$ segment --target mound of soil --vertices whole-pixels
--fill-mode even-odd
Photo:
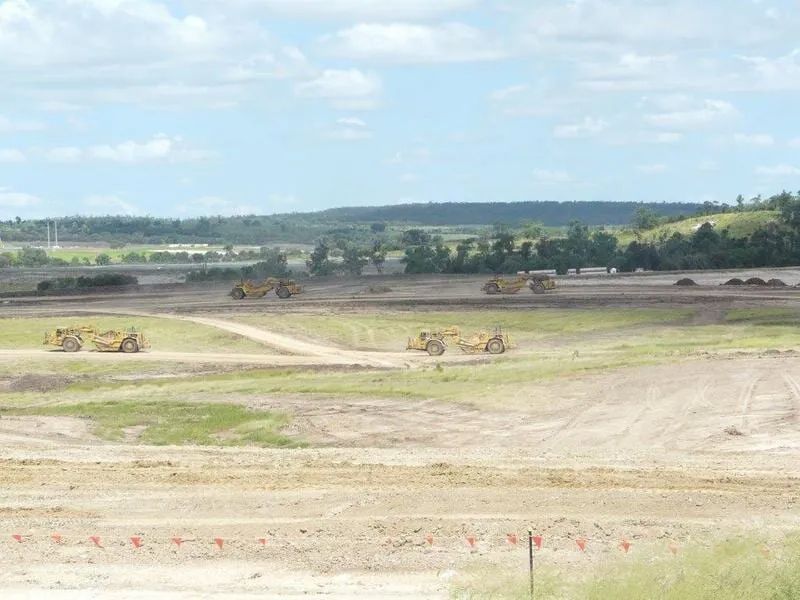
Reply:
[[[675,285],[680,286],[694,286],[698,285],[695,281],[690,278],[685,278],[678,280],[675,284]]]
[[[722,284],[724,285],[728,285],[735,286],[744,285],[745,281],[739,278],[733,278]]]
[[[787,287],[786,283],[780,279],[774,278],[771,279],[767,281],[767,285],[771,287]]]
[[[764,280],[758,277],[753,277],[751,278],[750,278],[745,281],[745,285],[751,285],[766,286],[767,282]]]

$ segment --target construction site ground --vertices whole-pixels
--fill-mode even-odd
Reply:
[[[562,279],[552,294],[481,295],[482,277],[376,277],[313,282],[302,295],[283,302],[273,296],[237,301],[226,296],[229,286],[180,287],[129,294],[0,299],[0,597],[198,598],[447,598],[458,575],[477,566],[500,565],[526,573],[527,549],[507,542],[509,532],[522,537],[530,526],[545,539],[537,561],[575,575],[620,557],[619,541],[631,541],[631,555],[664,553],[669,545],[706,544],[725,536],[751,532],[778,538],[800,528],[800,289],[718,285],[733,276],[779,277],[791,285],[800,282],[800,269],[746,273],[691,273],[698,286],[674,287],[676,275]],[[37,414],[37,409],[89,401],[212,402],[289,415],[284,434],[302,442],[303,448],[273,448],[254,445],[151,445],[131,426],[116,440],[99,434],[91,418]],[[153,350],[131,355],[85,351],[69,354],[41,346],[42,327],[105,320],[112,324],[144,324]],[[517,347],[498,357],[449,351],[442,358],[402,351],[419,326],[461,325],[468,331],[480,324],[505,327]],[[585,553],[575,546],[577,538],[588,539]],[[134,548],[129,537],[141,537],[142,547]]]

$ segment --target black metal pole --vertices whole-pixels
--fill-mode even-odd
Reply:
[[[534,563],[533,540],[533,534],[532,529],[529,529],[528,542],[529,540],[529,564],[530,586],[530,600],[534,600]]]

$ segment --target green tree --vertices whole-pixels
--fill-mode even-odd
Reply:
[[[17,259],[20,265],[24,267],[39,267],[47,265],[49,261],[47,254],[44,249],[38,248],[26,247],[18,251]]]
[[[350,275],[361,275],[364,268],[368,262],[367,253],[363,248],[360,248],[353,244],[347,244],[342,251],[342,263],[341,267],[344,272]]]
[[[330,254],[330,248],[325,240],[320,239],[306,264],[311,275],[320,276],[331,274],[334,270],[329,258]]]
[[[402,244],[407,247],[410,246],[419,246],[426,245],[431,243],[431,235],[420,229],[409,229],[402,234]]]
[[[640,232],[654,228],[659,222],[659,216],[650,208],[642,205],[635,209],[632,221],[633,228],[638,232]]]
[[[387,252],[383,244],[379,239],[373,242],[371,251],[369,254],[369,261],[375,268],[379,274],[383,274]]]
[[[96,265],[100,266],[107,265],[111,264],[111,259],[109,255],[105,253],[101,253],[95,257],[95,261]]]

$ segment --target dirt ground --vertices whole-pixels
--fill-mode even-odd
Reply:
[[[710,541],[723,532],[758,531],[777,536],[800,527],[800,360],[792,353],[703,358],[553,379],[508,398],[503,410],[429,400],[258,395],[226,400],[255,408],[284,410],[294,415],[290,430],[310,442],[306,449],[163,447],[108,442],[95,438],[84,420],[69,417],[0,417],[0,595],[5,598],[199,598],[446,598],[452,576],[476,561],[526,567],[526,550],[508,543],[507,533],[523,534],[529,526],[545,537],[540,562],[576,569],[620,555],[619,540],[630,539],[635,551],[666,552],[667,545]],[[709,313],[731,307],[795,305],[800,290],[720,287],[717,280],[741,274],[691,274],[702,286],[677,289],[674,276],[628,278],[617,288],[606,279],[567,279],[557,294],[487,297],[474,295],[477,278],[385,278],[391,293],[366,294],[363,281],[335,281],[311,287],[305,296],[283,303],[268,298],[270,311],[349,311],[390,306],[392,310],[632,306],[693,306]],[[163,353],[122,356],[86,352],[71,356],[36,349],[2,352],[51,361],[157,360],[238,365],[345,366],[358,369],[414,369],[426,361],[424,355],[355,351],[295,338],[224,318],[264,309],[258,302],[235,303],[214,288],[125,297],[19,299],[0,305],[0,316],[73,315],[80,311],[159,315],[192,320],[264,343],[264,355]],[[782,271],[773,275],[795,284],[800,273]],[[579,551],[573,540],[587,538],[586,554]],[[142,548],[133,548],[129,537],[141,536]],[[477,360],[447,355],[446,360]]]

